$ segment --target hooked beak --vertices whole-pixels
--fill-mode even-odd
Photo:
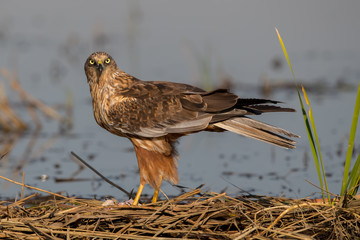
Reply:
[[[101,75],[103,69],[103,65],[101,60],[99,60],[98,63],[98,69]]]

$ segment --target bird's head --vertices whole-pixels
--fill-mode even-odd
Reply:
[[[91,54],[86,61],[84,67],[86,76],[89,83],[98,83],[101,75],[107,75],[107,73],[112,73],[116,71],[117,71],[117,66],[115,62],[112,57],[108,54],[104,52],[96,52],[92,54]]]

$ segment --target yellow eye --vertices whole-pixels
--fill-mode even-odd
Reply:
[[[92,65],[96,62],[92,59],[88,61],[90,62],[89,63]]]
[[[105,61],[106,64],[110,63],[110,58],[107,58]]]

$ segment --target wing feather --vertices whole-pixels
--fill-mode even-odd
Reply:
[[[263,99],[241,99],[236,95],[227,91],[226,89],[219,89],[214,91],[206,92],[200,89],[189,85],[169,82],[148,82],[138,81],[126,90],[122,89],[121,94],[123,100],[115,102],[109,109],[110,122],[115,124],[113,127],[125,133],[147,138],[158,137],[173,133],[187,134],[193,132],[204,130],[209,127],[214,126],[279,146],[293,149],[295,142],[281,135],[289,137],[297,137],[297,135],[283,129],[279,128],[245,117],[245,115],[258,114],[265,112],[290,112],[295,110],[288,108],[283,108],[269,104],[278,104],[280,102]]]

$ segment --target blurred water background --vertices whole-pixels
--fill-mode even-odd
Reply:
[[[80,170],[77,161],[70,157],[70,152],[74,151],[104,175],[129,191],[138,187],[139,177],[136,158],[129,141],[110,134],[98,126],[93,118],[90,95],[83,68],[86,59],[93,51],[106,51],[112,55],[121,69],[143,80],[156,80],[188,83],[207,89],[219,87],[229,87],[242,97],[270,98],[284,102],[286,106],[297,109],[298,113],[265,114],[256,119],[284,128],[301,135],[295,150],[286,150],[229,133],[216,134],[204,132],[182,138],[178,147],[180,155],[179,166],[180,185],[192,188],[204,183],[204,189],[218,192],[223,191],[233,195],[244,194],[243,190],[255,194],[293,197],[297,198],[318,195],[319,190],[304,180],[319,184],[290,71],[284,59],[274,28],[278,28],[285,42],[298,81],[306,86],[312,104],[324,157],[330,192],[339,193],[340,189],[348,135],[350,127],[357,86],[360,78],[360,28],[359,1],[226,1],[203,0],[195,1],[136,0],[120,1],[3,1],[0,10],[0,68],[4,71],[15,73],[21,85],[28,94],[57,109],[61,115],[67,116],[71,113],[72,127],[64,130],[58,121],[41,116],[42,128],[34,134],[36,128],[27,108],[21,105],[19,96],[11,88],[5,76],[0,76],[0,80],[13,108],[29,127],[25,133],[15,137],[13,133],[1,132],[0,150],[2,155],[9,150],[0,162],[0,175],[20,182],[24,171],[26,184],[54,192],[66,192],[69,196],[90,197],[112,196],[123,200],[127,196],[107,184],[87,168]],[[17,198],[21,190],[20,186],[0,180],[0,198]],[[164,182],[162,189],[167,195],[177,195],[181,191],[176,187]],[[72,113],[63,109],[70,100],[72,107]],[[151,195],[151,187],[146,187],[144,192]],[[354,148],[359,154],[360,146],[358,141]],[[26,190],[24,194],[31,194],[34,190]]]

